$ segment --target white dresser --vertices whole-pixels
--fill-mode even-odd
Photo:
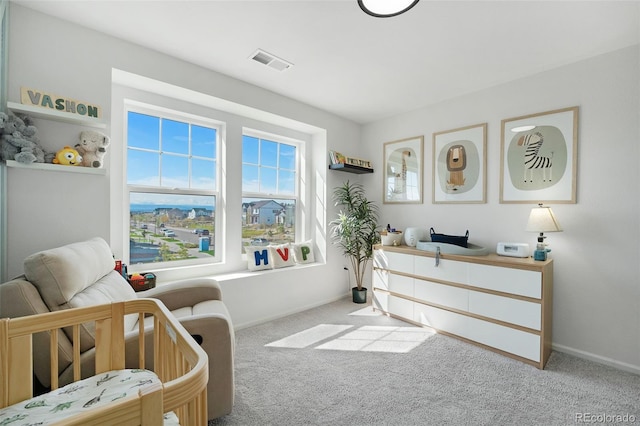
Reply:
[[[447,334],[525,362],[542,369],[551,353],[553,260],[535,261],[530,258],[512,258],[495,255],[475,256],[440,255],[437,263],[435,254],[405,246],[376,246],[374,251],[373,274],[373,304],[374,308],[397,318],[419,325],[430,327],[443,334]]]

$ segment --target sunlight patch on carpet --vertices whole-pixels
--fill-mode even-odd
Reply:
[[[265,345],[267,347],[274,347],[299,349],[317,345],[314,349],[330,350],[407,353],[436,333],[429,329],[418,327],[374,326],[363,326],[349,332],[344,333],[355,326],[349,325],[321,324]]]
[[[370,326],[363,326],[358,329],[318,346],[317,349],[355,351],[380,352],[407,353],[425,341],[435,333],[430,330],[417,327]]]
[[[351,325],[343,325],[321,324],[309,329],[299,332],[287,337],[265,345],[268,347],[303,348],[307,347],[341,333],[348,329],[354,327]]]

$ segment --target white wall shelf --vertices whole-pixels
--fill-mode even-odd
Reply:
[[[79,166],[69,166],[50,163],[33,163],[27,164],[18,162],[14,160],[7,160],[6,163],[7,167],[19,168],[35,170],[41,170],[71,173],[102,175],[106,175],[106,169],[102,168],[94,168]]]
[[[96,128],[105,129],[106,127],[106,123],[100,119],[78,115],[70,113],[39,107],[12,102],[7,102],[7,107],[10,111],[28,114],[33,117],[59,121],[62,122]]]

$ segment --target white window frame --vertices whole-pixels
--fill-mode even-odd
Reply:
[[[221,179],[221,138],[224,131],[224,123],[216,120],[163,107],[125,99],[124,108],[124,141],[123,145],[125,150],[124,181],[126,194],[125,201],[126,212],[130,215],[130,196],[131,192],[144,193],[215,196],[214,234],[212,242],[215,248],[215,255],[208,258],[191,259],[165,262],[154,262],[139,264],[130,264],[129,268],[131,272],[139,272],[146,269],[153,269],[176,268],[219,263],[223,261],[223,254],[224,231],[223,227],[225,211],[220,189],[222,184]],[[128,118],[129,112],[138,113],[170,120],[185,122],[189,124],[216,129],[216,140],[215,155],[216,171],[215,178],[216,186],[215,190],[181,188],[173,188],[158,186],[134,185],[128,184],[127,169],[127,162],[129,148],[127,136],[128,132]],[[130,231],[129,221],[127,221],[124,230],[127,242]],[[130,258],[129,245],[127,244],[127,258]],[[160,145],[160,156],[163,152]],[[190,152],[187,157],[192,157]]]
[[[295,169],[295,183],[294,194],[284,194],[260,192],[248,192],[242,191],[241,196],[242,199],[249,198],[260,198],[294,200],[296,205],[295,210],[295,226],[294,224],[295,239],[294,244],[305,240],[304,231],[306,227],[302,221],[301,208],[302,204],[301,195],[301,188],[303,176],[303,170],[301,166],[301,159],[305,157],[305,149],[306,145],[304,141],[247,127],[243,127],[242,136],[255,137],[253,138],[264,139],[273,142],[296,146]],[[241,159],[241,167],[245,164]],[[247,256],[244,252],[242,256]]]

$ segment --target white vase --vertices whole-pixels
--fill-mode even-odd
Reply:
[[[406,245],[411,247],[415,247],[418,241],[425,239],[428,234],[426,228],[414,227],[407,227],[404,232],[404,241]]]

